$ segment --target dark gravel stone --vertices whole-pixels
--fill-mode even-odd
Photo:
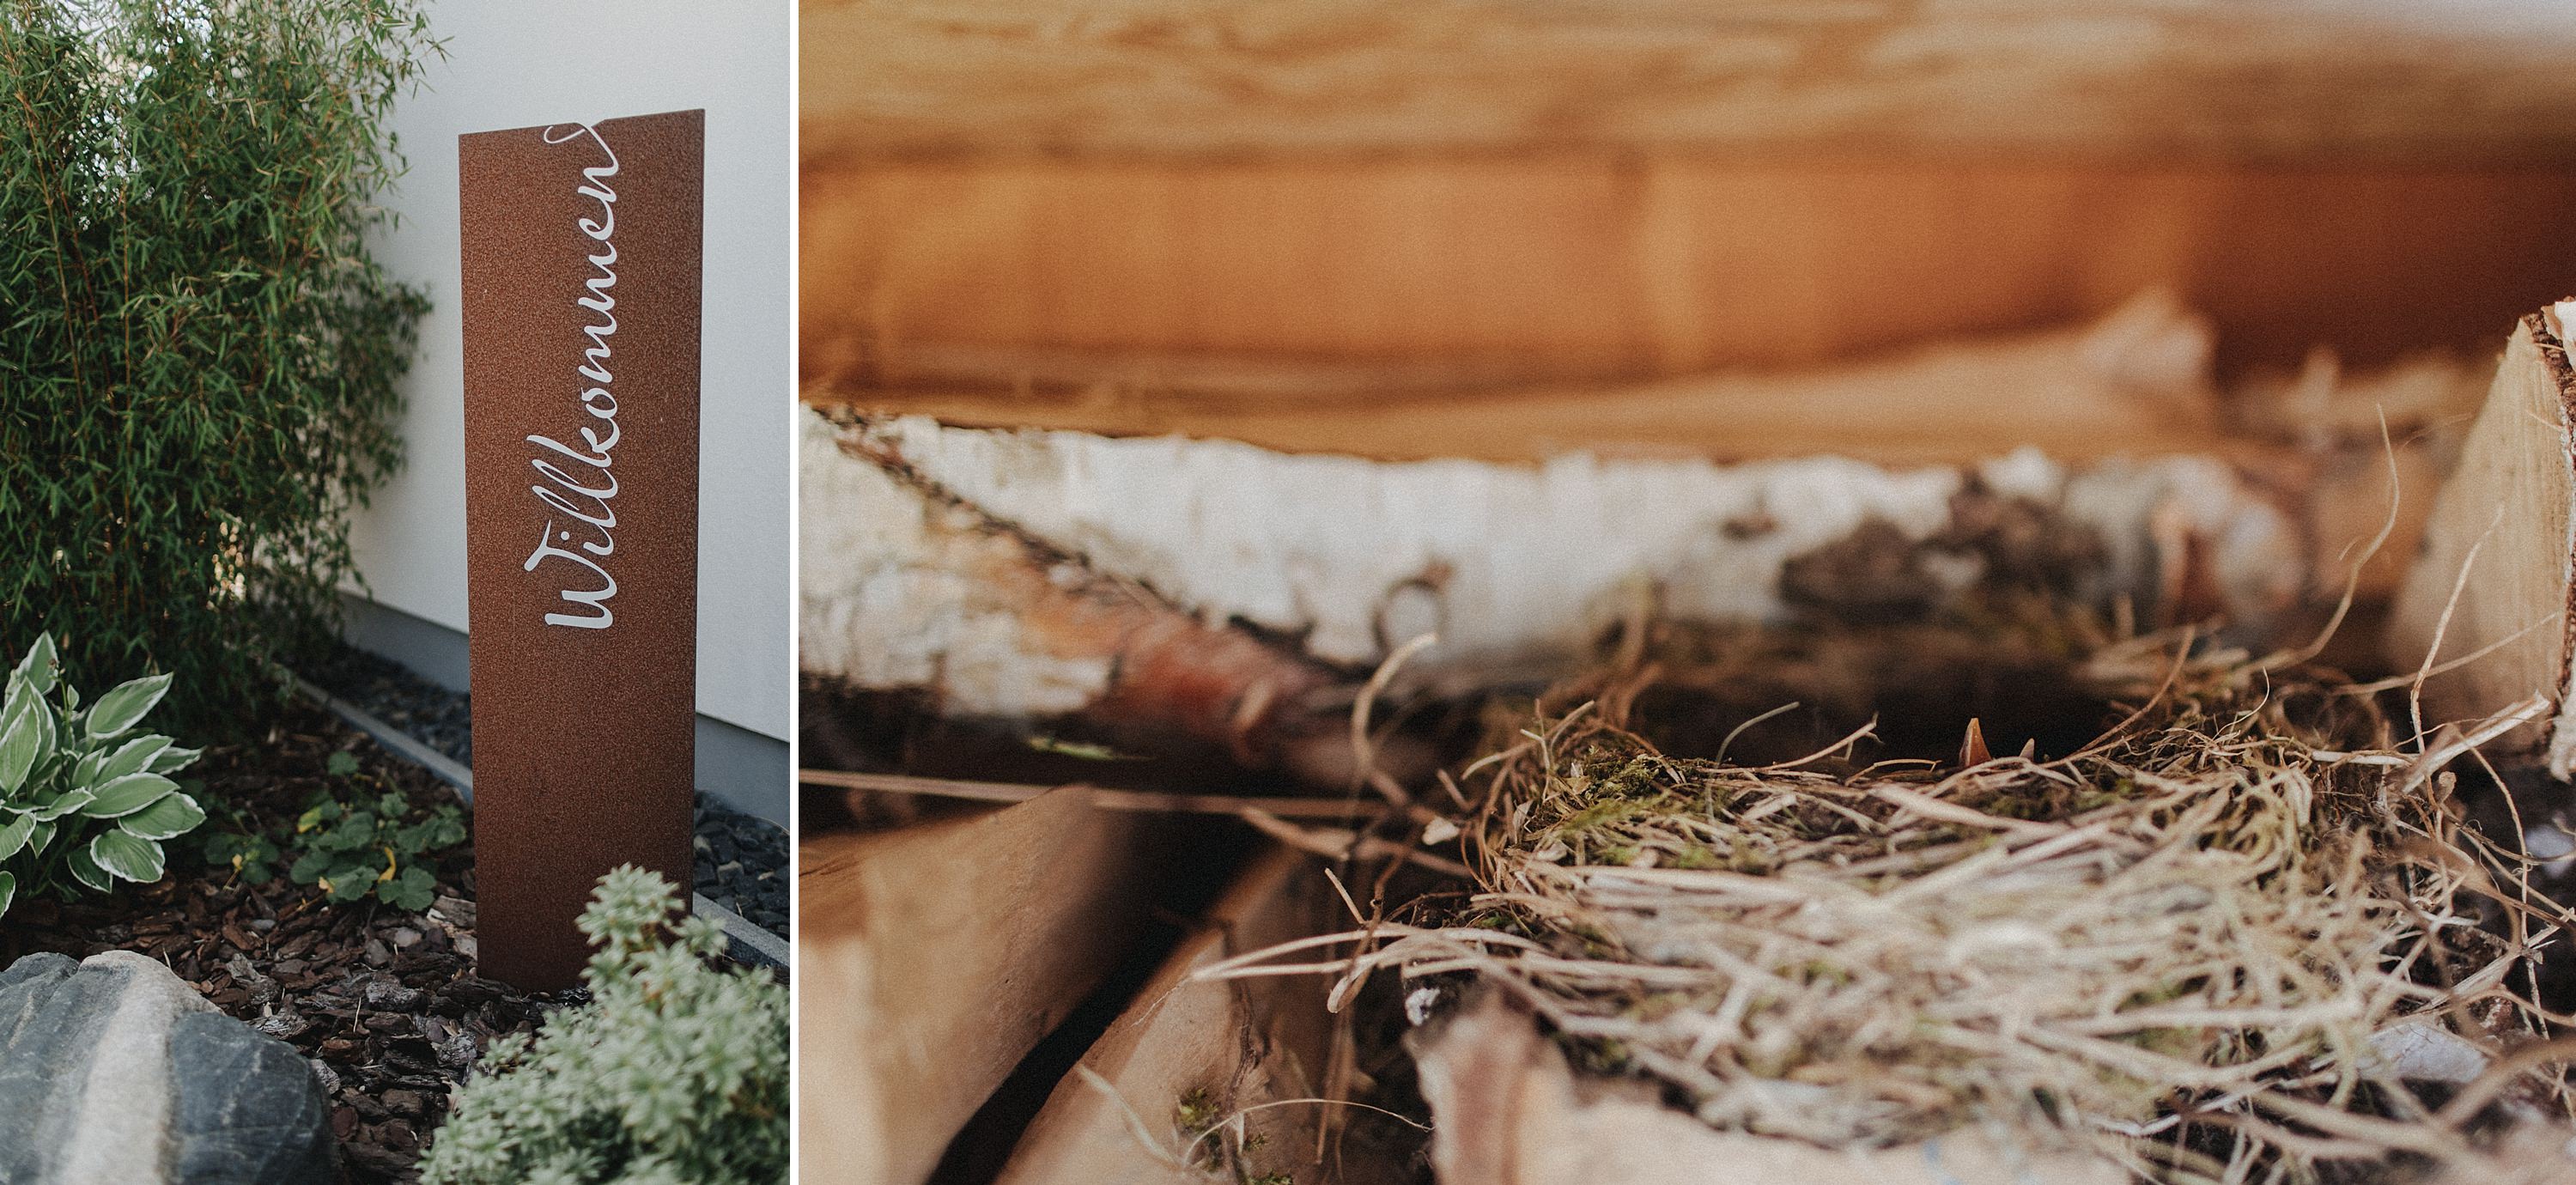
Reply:
[[[785,830],[769,822],[731,809],[701,793],[697,799],[695,833],[695,890],[774,934],[785,935],[788,921],[787,842]]]
[[[300,672],[310,681],[461,763],[471,766],[471,730],[470,697],[422,679],[407,668],[372,653],[341,644]]]

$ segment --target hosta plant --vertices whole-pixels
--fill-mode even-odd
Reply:
[[[137,733],[138,725],[170,689],[167,673],[124,682],[84,708],[77,692],[59,675],[57,650],[50,635],[43,635],[11,670],[0,706],[0,915],[22,892],[51,892],[67,898],[82,889],[105,893],[117,879],[151,884],[165,872],[164,842],[195,829],[207,816],[170,776],[196,759],[200,751],[177,747],[167,735]]]
[[[670,884],[654,873],[623,866],[604,877],[579,925],[599,946],[583,976],[594,1002],[552,1014],[533,1042],[514,1036],[495,1041],[475,1078],[466,1084],[422,1165],[424,1182],[448,1185],[683,1185],[782,1182],[787,1166],[788,1021],[786,988],[748,968],[718,969],[708,960],[724,943],[718,927],[704,918],[672,923],[678,904]]]

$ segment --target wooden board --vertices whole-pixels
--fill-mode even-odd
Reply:
[[[1071,369],[1064,361],[998,354],[978,360],[950,354],[938,358],[951,382],[808,395],[817,405],[928,414],[958,426],[1045,427],[1117,436],[1163,434],[1237,440],[1285,452],[1343,453],[1383,460],[1463,459],[1537,463],[1572,451],[1611,457],[1739,460],[1831,454],[1890,464],[1933,464],[1977,460],[2027,444],[2064,460],[2198,453],[2252,457],[2261,447],[2221,430],[2221,407],[2207,374],[2212,342],[2206,320],[2152,295],[2089,324],[2023,335],[1947,341],[1855,363],[1790,371],[1706,375],[1634,382],[1458,389],[1428,383],[1420,370],[1233,365],[1212,359]],[[1994,413],[1963,418],[1970,407]]]
[[[2187,0],[1781,0],[1706,5],[1688,0],[1429,0],[1395,6],[1364,0],[806,0],[801,6],[802,143],[809,158],[924,153],[1245,156],[1682,148],[1748,154],[1828,147],[1857,152],[2262,159],[2576,158],[2576,18],[2547,0],[2457,0],[2426,6],[2371,0],[2286,0],[2258,5]]]
[[[1085,1185],[1106,1181],[1198,1185],[1209,1178],[1181,1162],[1188,1151],[1194,1164],[1214,1163],[1213,1141],[1191,1148],[1199,1135],[1181,1125],[1177,1112],[1183,1098],[1194,1098],[1212,1116],[1226,1116],[1269,1101],[1312,1097],[1320,1086],[1329,1035],[1323,984],[1315,978],[1193,982],[1192,975],[1223,958],[1324,931],[1333,921],[1334,904],[1312,857],[1273,847],[1251,861],[1236,883],[1210,912],[1203,929],[1178,949],[1056,1089],[1017,1145],[998,1185]],[[1314,1112],[1282,1108],[1247,1116],[1248,1130],[1266,1137],[1251,1166],[1255,1174],[1284,1171],[1301,1180],[1310,1178]]]
[[[2514,731],[2497,746],[2510,753],[2544,755],[2554,774],[2565,780],[2576,766],[2576,714],[2571,714],[2570,654],[2576,654],[2576,553],[2571,553],[2571,502],[2576,496],[2576,374],[2567,357],[2565,314],[2576,313],[2576,301],[2522,319],[2496,371],[2488,400],[2470,431],[2457,472],[2444,488],[2392,617],[2388,649],[2407,668],[2474,659],[2454,670],[2432,675],[2423,686],[2424,725],[2481,719],[2535,695],[2558,703],[2554,718]]]
[[[2515,317],[2576,287],[2559,231],[2576,212],[2576,170],[2334,164],[2270,167],[2012,162],[1764,161],[1664,155],[1257,162],[807,160],[802,181],[802,374],[809,391],[929,410],[945,398],[1058,400],[1105,377],[1143,403],[1106,414],[1106,427],[1152,432],[1158,413],[1335,417],[1357,396],[1393,393],[1472,406],[1532,388],[1788,367],[1879,356],[1959,335],[2038,329],[2097,317],[2146,290],[2164,288],[2213,320],[2223,374],[2296,365],[2318,345],[2365,366],[2428,347],[2494,346]],[[2008,409],[1984,409],[2009,432]]]
[[[818,836],[800,846],[797,951],[799,1165],[814,1179],[868,1185],[920,1182],[929,1174],[953,1136],[1027,1052],[1099,982],[1134,934],[1154,871],[1146,817],[1093,809],[1080,794],[1058,793],[975,817],[878,834]]]

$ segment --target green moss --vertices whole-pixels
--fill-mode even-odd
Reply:
[[[1183,1132],[1192,1136],[1200,1135],[1214,1128],[1223,1117],[1208,1091],[1203,1088],[1195,1088],[1183,1094],[1175,1106],[1175,1124]]]
[[[1691,844],[1676,855],[1672,862],[1672,867],[1688,870],[1716,869],[1723,866],[1723,862],[1703,844]]]
[[[1625,1043],[1614,1039],[1566,1036],[1559,1040],[1570,1061],[1579,1069],[1589,1072],[1612,1075],[1625,1073],[1634,1066],[1633,1053]]]

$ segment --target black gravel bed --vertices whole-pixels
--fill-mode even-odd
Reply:
[[[318,660],[309,661],[301,672],[308,680],[462,764],[471,768],[470,696],[427,681],[400,664],[355,647],[340,645]]]
[[[700,792],[696,797],[694,890],[776,935],[786,935],[788,914],[787,837],[784,829],[766,820],[742,813]],[[401,664],[343,644],[328,655],[308,662],[302,673],[311,682],[471,768],[470,696],[425,680]]]
[[[786,831],[766,820],[737,811],[702,793],[697,796],[695,818],[695,878],[697,891],[773,934],[786,935],[788,919],[788,844]]]

